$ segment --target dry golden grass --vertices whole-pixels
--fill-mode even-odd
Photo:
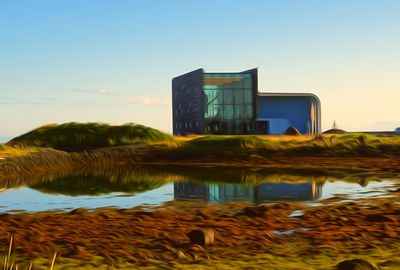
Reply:
[[[0,260],[0,269],[5,270],[22,270],[26,269],[29,270],[33,269],[34,265],[32,261],[18,260],[16,255],[12,253],[14,241],[14,237],[15,236],[11,235],[7,253],[4,257],[4,259]],[[57,258],[57,252],[55,252],[52,259],[50,266],[46,269],[51,270],[53,270],[55,266],[56,256]],[[46,268],[38,266],[41,269]]]
[[[4,145],[0,145],[0,159],[3,158],[13,156],[25,156],[33,153],[39,151],[34,147],[15,147]]]

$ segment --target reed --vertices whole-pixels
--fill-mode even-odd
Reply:
[[[10,238],[9,246],[7,254],[5,255],[3,260],[2,261],[2,265],[0,265],[0,269],[5,270],[14,270],[25,269],[30,270],[34,267],[33,262],[29,262],[29,264],[27,267],[27,263],[16,262],[15,258],[16,256],[12,254],[12,251],[14,239],[13,234]],[[56,256],[57,256],[57,252],[55,252],[52,259],[50,266],[48,268],[49,270],[53,270],[55,266]]]

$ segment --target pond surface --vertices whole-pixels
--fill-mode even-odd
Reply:
[[[153,206],[172,201],[205,201],[209,203],[228,203],[234,201],[245,201],[256,204],[272,202],[285,202],[294,201],[308,203],[314,203],[327,198],[338,197],[348,200],[371,197],[389,196],[389,191],[400,188],[400,178],[349,177],[304,175],[273,173],[261,170],[242,170],[208,169],[202,168],[175,172],[159,170],[138,170],[97,172],[92,174],[78,172],[35,178],[10,180],[0,185],[0,212],[36,211],[55,210],[68,211],[79,207],[91,209],[106,207],[129,208],[142,205]]]

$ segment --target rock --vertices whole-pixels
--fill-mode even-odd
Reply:
[[[90,212],[86,209],[84,208],[77,208],[69,212],[71,214],[78,215],[82,216],[87,214]]]
[[[90,253],[85,247],[76,245],[69,248],[68,249],[65,253],[68,256],[81,259],[85,259],[86,260],[92,258],[93,254]]]
[[[287,210],[291,209],[294,204],[293,205],[289,203],[283,202],[281,203],[277,203],[273,205],[273,209]]]
[[[348,260],[340,262],[336,267],[336,270],[378,270],[378,268],[373,264],[365,260],[361,259],[355,259],[351,260]]]
[[[187,234],[192,244],[206,245],[210,245],[214,243],[214,231],[211,229],[195,229],[197,230],[193,230]]]
[[[265,217],[267,213],[268,208],[266,206],[260,205],[262,206],[253,206],[245,207],[243,208],[243,212],[246,216],[253,217]]]
[[[369,222],[388,222],[393,221],[392,219],[384,215],[380,214],[371,214],[366,216],[365,220]]]
[[[286,129],[285,134],[286,135],[301,135],[300,131],[296,128],[291,126],[290,127]]]
[[[362,178],[364,179],[360,179],[359,183],[361,187],[367,187],[369,182],[370,181],[366,178]]]

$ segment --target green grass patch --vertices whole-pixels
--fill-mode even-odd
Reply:
[[[139,141],[151,143],[156,142],[170,141],[174,138],[170,135],[152,128],[137,124],[128,124],[117,126],[99,123],[80,123],[70,122],[72,123],[46,125],[33,130],[27,133],[13,139],[7,144],[14,146],[34,146],[41,147],[64,148],[75,148],[102,147],[131,144]]]
[[[217,158],[227,160],[231,158],[236,160],[249,159],[256,159],[260,157],[291,156],[379,156],[400,155],[400,136],[378,136],[361,133],[349,133],[341,135],[322,135],[317,137],[305,136],[292,136],[244,135],[211,135],[175,138],[168,134],[152,128],[137,124],[129,124],[118,126],[96,123],[66,123],[61,125],[55,124],[45,125],[13,139],[5,145],[0,145],[0,153],[4,152],[3,148],[12,147],[50,147],[65,150],[85,150],[94,148],[133,144],[138,142],[142,142],[148,145],[157,144],[164,147],[163,156],[164,160],[196,160],[203,158],[212,160]],[[142,155],[138,149],[137,156]],[[145,155],[151,154],[150,149]],[[158,158],[157,154],[153,154]]]
[[[400,136],[385,137],[359,133],[361,134],[352,134],[328,136],[326,135],[316,137],[300,138],[293,137],[288,139],[288,136],[284,136],[280,139],[276,137],[250,135],[244,136],[207,136],[195,138],[184,142],[181,149],[188,153],[195,154],[193,153],[203,154],[212,153],[216,154],[227,153],[256,153],[262,155],[269,155],[269,154],[286,156],[295,155],[362,155],[370,156],[373,155],[396,155],[400,154]]]

